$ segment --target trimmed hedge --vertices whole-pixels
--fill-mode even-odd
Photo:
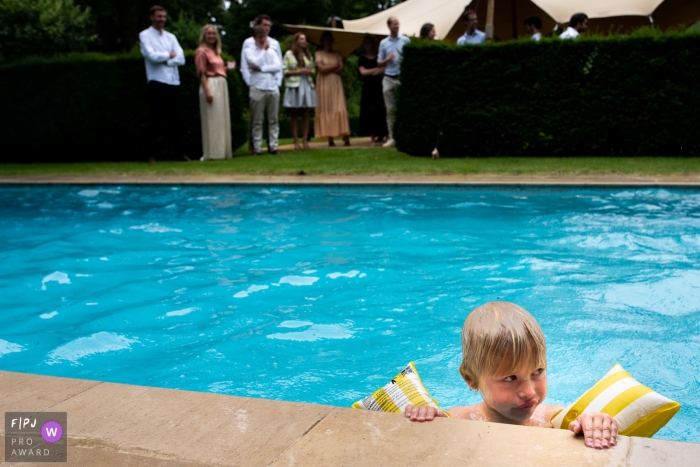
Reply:
[[[442,157],[532,156],[700,156],[700,35],[677,33],[645,37],[584,38],[577,40],[520,41],[472,46],[453,46],[441,43],[412,43],[405,46],[402,66],[401,85],[398,92],[395,134],[400,150],[415,156],[429,156],[442,129],[439,151]]]
[[[111,55],[85,53],[47,59],[33,58],[0,67],[0,162],[55,162],[143,160],[147,157],[149,109],[144,59],[139,54]],[[202,155],[198,90],[199,86],[194,65],[194,52],[186,52],[186,65],[179,68],[181,83],[181,99],[180,114],[184,131],[185,153],[195,159]],[[242,118],[244,98],[239,72],[228,72],[232,138],[233,147],[237,148],[247,140],[247,125]]]

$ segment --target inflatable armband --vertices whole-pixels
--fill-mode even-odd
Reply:
[[[386,385],[372,394],[359,401],[355,402],[352,407],[358,409],[403,413],[406,406],[410,404],[417,406],[429,406],[446,413],[449,418],[449,413],[442,409],[436,401],[431,397],[429,392],[424,386],[415,366],[414,362],[411,362]]]
[[[618,363],[599,381],[572,404],[553,416],[552,421],[554,428],[568,429],[570,422],[575,420],[579,415],[589,412],[600,412],[613,416],[617,421],[619,434],[628,436],[651,437],[669,421],[677,412],[680,408],[680,404],[661,395],[641,384],[633,377]]]

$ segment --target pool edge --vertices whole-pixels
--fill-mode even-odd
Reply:
[[[119,466],[124,465],[221,465],[373,465],[377,464],[400,465],[506,464],[588,466],[621,465],[625,466],[692,465],[700,456],[700,444],[621,436],[617,447],[608,451],[597,451],[585,448],[581,440],[565,430],[547,430],[460,420],[442,419],[427,423],[411,423],[400,415],[362,411],[321,405],[305,404],[158,388],[0,371],[0,406],[3,411],[68,412],[69,465]]]
[[[441,175],[404,175],[398,176],[380,175],[252,175],[232,174],[228,175],[111,175],[95,176],[83,175],[79,176],[61,175],[39,176],[0,176],[0,185],[37,184],[78,184],[82,185],[107,184],[175,184],[252,185],[280,184],[287,185],[460,185],[517,185],[564,186],[568,185],[583,186],[625,186],[648,187],[674,186],[681,187],[700,187],[700,174],[690,175],[671,175],[649,176],[625,175]]]

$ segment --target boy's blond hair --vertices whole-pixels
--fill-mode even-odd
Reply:
[[[488,303],[476,308],[470,312],[465,321],[462,332],[462,340],[463,358],[459,369],[463,378],[472,389],[480,391],[483,377],[504,374],[519,368],[525,363],[534,368],[546,368],[546,342],[540,326],[534,317],[523,308],[513,303],[497,301]]]

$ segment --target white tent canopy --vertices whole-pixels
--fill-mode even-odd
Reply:
[[[298,25],[282,24],[282,28],[291,32],[304,32],[310,42],[319,45],[320,34],[327,30],[333,33],[335,40],[334,49],[346,57],[361,45],[364,35],[368,34],[378,39],[385,37],[389,34],[387,20],[394,15],[400,20],[400,33],[409,36],[418,36],[422,25],[429,22],[434,24],[436,28],[436,39],[446,39],[450,31],[457,23],[461,23],[460,19],[469,0],[407,0],[399,4],[370,16],[355,20],[343,20],[343,29]]]
[[[619,28],[624,31],[650,24],[646,16],[653,15],[654,23],[665,29],[680,24],[688,25],[700,19],[700,0],[495,0],[494,32],[497,39],[506,40],[525,34],[523,20],[531,16],[539,16],[543,23],[545,32],[551,31],[555,23],[567,23],[573,13],[584,12],[590,19],[591,30],[604,33]],[[365,33],[379,38],[388,35],[387,19],[394,15],[400,20],[400,33],[410,36],[418,36],[423,23],[434,23],[436,30],[436,37],[453,43],[465,32],[461,16],[466,9],[475,9],[479,17],[479,29],[483,30],[486,17],[487,0],[406,0],[397,5],[365,18],[343,21],[344,29],[298,25],[281,25],[284,29],[294,32],[301,31],[306,32],[312,42],[316,43],[315,37],[325,30],[330,30],[336,35],[343,31],[342,48],[336,38],[336,49],[346,56],[362,44],[362,38]]]
[[[354,20],[343,20],[344,28],[355,30],[365,30],[388,35],[387,20],[394,15],[399,19],[401,35],[418,36],[422,25],[426,23],[435,24],[437,40],[445,38],[456,22],[461,21],[460,18],[469,2],[468,0],[407,0],[395,6],[365,18]]]
[[[604,18],[618,16],[650,16],[664,0],[588,0],[583,2],[580,0],[530,0],[543,10],[558,23],[567,23],[573,14],[583,12],[590,18]]]

